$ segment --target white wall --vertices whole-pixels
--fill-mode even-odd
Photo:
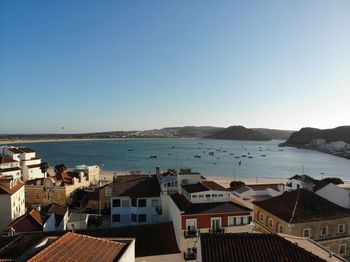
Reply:
[[[118,262],[134,262],[135,260],[135,239],[133,239],[126,250],[125,249],[123,256],[119,258]]]
[[[55,223],[55,215],[52,213],[43,226],[43,231],[54,231],[56,230]]]

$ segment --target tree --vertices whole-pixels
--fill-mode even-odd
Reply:
[[[59,164],[55,166],[54,171],[56,175],[60,175],[61,174],[65,171],[67,170],[67,168],[65,164]]]
[[[49,168],[49,166],[48,162],[43,162],[41,163],[40,164],[40,168],[43,174],[47,174],[46,173]]]
[[[339,178],[335,177],[328,177],[321,180],[322,181],[329,183],[332,183],[336,185],[343,184],[344,184],[343,180]]]
[[[242,181],[231,181],[230,186],[231,187],[239,186],[243,186],[246,184]]]

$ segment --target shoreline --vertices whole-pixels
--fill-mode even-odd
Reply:
[[[199,138],[191,138],[171,137],[153,137],[148,138],[146,137],[142,137],[138,138],[136,137],[134,138],[64,138],[60,139],[60,138],[56,139],[50,138],[52,139],[35,139],[31,140],[26,139],[22,140],[0,140],[0,145],[8,145],[28,143],[32,143],[53,142],[70,142],[89,141],[101,141],[99,140],[106,141],[104,140],[119,141],[142,140],[169,139],[201,139]]]
[[[246,185],[253,184],[286,184],[288,180],[288,178],[284,178],[260,177],[253,178],[247,177],[236,177],[235,181],[243,181]],[[102,178],[103,179],[112,181],[114,175],[128,175],[128,171],[122,171],[104,170],[100,170],[100,179]],[[226,188],[230,187],[230,182],[234,180],[233,178],[222,177],[212,176],[205,176],[206,179],[209,180],[213,181],[217,183]],[[350,190],[350,180],[343,180],[344,184],[339,185],[340,187],[349,188]],[[148,173],[143,173],[146,174],[152,174],[155,172],[150,172]]]

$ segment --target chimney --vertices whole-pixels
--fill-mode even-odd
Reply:
[[[72,233],[75,233],[75,225],[73,224],[71,224],[72,229]]]

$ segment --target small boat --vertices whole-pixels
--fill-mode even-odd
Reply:
[[[175,146],[172,146],[172,148],[175,148]]]
[[[248,158],[252,159],[253,157],[252,156],[248,156]]]
[[[172,154],[168,153],[169,156]]]
[[[221,159],[219,157],[216,159]]]
[[[134,149],[128,149],[128,151],[134,151]]]
[[[151,154],[150,158],[154,159],[158,157],[156,155],[152,155]]]
[[[241,165],[241,161],[240,160],[238,164]]]
[[[245,155],[241,155],[241,157],[248,157]]]
[[[248,152],[248,155],[250,155],[250,152]]]
[[[260,156],[265,157],[267,156],[264,154]]]
[[[216,165],[218,163],[215,162],[212,164]]]
[[[235,155],[232,153],[230,153],[230,155]]]
[[[234,157],[237,158],[241,158],[238,156]]]
[[[202,157],[198,155],[196,155],[192,157],[196,158],[200,158]]]
[[[214,152],[209,152],[209,155],[214,156]]]
[[[228,152],[225,150],[223,151],[221,152]]]

